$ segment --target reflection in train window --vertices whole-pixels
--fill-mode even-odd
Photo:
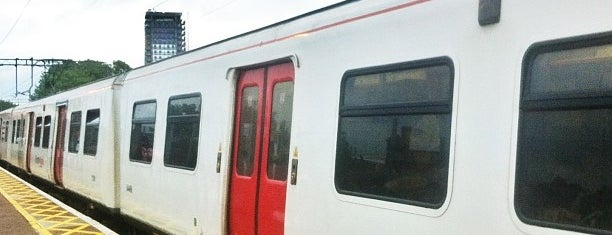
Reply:
[[[452,100],[452,62],[446,58],[434,59],[352,71],[348,72],[343,80],[337,148],[335,179],[336,187],[340,193],[432,208],[439,208],[446,198],[448,173]]]
[[[77,111],[71,113],[70,125],[68,147],[68,151],[72,153],[78,153],[79,149],[80,134],[81,128],[81,111]]]
[[[168,110],[167,117],[165,150],[164,155],[164,165],[172,167],[192,170],[196,167],[197,160],[201,103],[201,98],[200,94],[190,94],[171,97],[168,103]]]
[[[156,101],[146,101],[134,103],[133,112],[129,159],[132,161],[136,161],[144,163],[151,163],[153,155],[154,134],[155,130],[156,110]]]
[[[40,117],[36,117],[35,127],[34,144],[35,147],[40,147],[42,130],[42,117],[38,116]]]
[[[272,109],[269,139],[268,152],[267,175],[269,179],[285,181],[287,177],[289,156],[290,156],[290,143],[292,118],[293,96],[293,81],[288,81],[275,84],[274,86],[272,100]]]
[[[255,151],[256,127],[257,125],[259,101],[259,88],[255,86],[247,87],[243,89],[240,114],[241,116],[240,121],[239,140],[237,162],[236,166],[238,174],[244,176],[251,176],[253,172],[253,168]]]
[[[50,144],[50,138],[51,132],[50,134],[51,128],[51,116],[48,115],[44,117],[43,128],[42,147],[44,148],[48,148]]]
[[[520,106],[518,147],[515,186],[515,207],[520,219],[526,223],[591,233],[612,232],[612,44],[605,44],[593,40],[586,43],[562,43],[534,48],[526,55],[524,83]]]
[[[100,109],[94,109],[92,110],[88,110],[86,116],[85,128],[84,145],[84,154],[91,155],[96,155],[97,151],[98,143],[98,136],[100,121]]]

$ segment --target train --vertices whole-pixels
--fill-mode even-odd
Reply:
[[[532,0],[396,0],[382,1],[362,0],[341,2],[95,82],[0,112],[0,159],[8,165],[86,199],[121,216],[170,234],[516,234],[612,234],[612,1]]]

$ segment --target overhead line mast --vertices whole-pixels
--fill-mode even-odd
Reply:
[[[34,67],[44,67],[45,69],[50,66],[58,64],[61,64],[68,59],[36,59],[32,58],[26,59],[15,58],[11,59],[0,59],[0,66],[15,66],[15,98],[19,95],[31,95],[31,90],[34,85],[33,72],[34,74]],[[23,91],[19,91],[18,86],[18,66],[29,66],[31,69],[31,74],[30,78],[31,82],[30,86],[27,90]]]

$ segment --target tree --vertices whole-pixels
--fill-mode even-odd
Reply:
[[[51,66],[47,71],[42,74],[38,85],[34,92],[30,97],[31,100],[37,100],[49,96],[98,80],[120,74],[128,71],[132,68],[124,62],[119,60],[113,61],[113,65],[110,65],[103,62],[91,60],[77,61],[69,60],[59,64]]]
[[[0,100],[0,111],[1,111],[17,106],[17,105],[9,101]]]

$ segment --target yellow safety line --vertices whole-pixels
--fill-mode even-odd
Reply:
[[[54,203],[45,198],[9,175],[0,169],[0,192],[28,222],[39,234],[51,235],[56,234],[103,234],[94,227],[68,212]]]

